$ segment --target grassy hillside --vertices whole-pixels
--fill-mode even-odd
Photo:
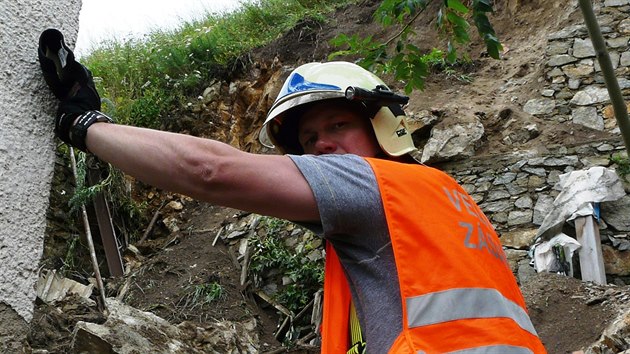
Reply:
[[[160,127],[162,117],[176,109],[190,96],[196,97],[200,91],[215,78],[231,72],[238,66],[239,58],[253,48],[265,45],[284,33],[302,19],[307,18],[322,22],[328,12],[357,0],[334,1],[330,0],[309,1],[301,0],[261,0],[243,3],[241,8],[232,13],[218,14],[208,14],[206,20],[184,23],[176,31],[155,31],[142,40],[114,41],[105,42],[86,57],[83,61],[92,71],[96,79],[98,89],[104,99],[104,110],[122,123],[154,128]]]

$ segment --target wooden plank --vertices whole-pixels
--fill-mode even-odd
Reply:
[[[101,239],[105,253],[110,275],[116,277],[124,275],[124,268],[118,242],[116,236],[107,202],[103,193],[99,192],[93,199],[93,202]],[[98,184],[101,179],[101,169],[97,167],[88,166],[87,176],[88,184],[91,186]]]
[[[575,218],[575,224],[577,240],[581,245],[579,252],[580,267],[583,281],[590,281],[601,285],[606,284],[606,279],[599,230],[598,226],[592,215]]]

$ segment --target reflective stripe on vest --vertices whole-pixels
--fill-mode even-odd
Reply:
[[[408,324],[410,328],[457,320],[475,318],[504,317],[512,319],[523,329],[537,336],[537,334],[525,310],[514,302],[504,297],[501,293],[494,289],[467,288],[463,289],[452,289],[409,298],[406,299]]]
[[[532,354],[533,352],[526,348],[514,346],[500,346],[487,346],[457,351],[447,353],[449,354]],[[418,351],[417,354],[427,354],[422,351]]]

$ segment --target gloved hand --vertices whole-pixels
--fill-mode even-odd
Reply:
[[[97,121],[111,121],[110,118],[98,111],[101,107],[100,97],[95,87],[91,72],[83,65],[75,60],[74,54],[66,44],[62,33],[56,29],[47,29],[40,34],[39,42],[38,55],[44,79],[53,93],[60,101],[55,122],[55,133],[64,142],[85,151],[85,137],[87,129],[93,123]],[[82,122],[81,126],[75,123]]]

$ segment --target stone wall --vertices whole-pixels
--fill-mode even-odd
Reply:
[[[540,96],[530,100],[522,107],[525,112],[544,119],[554,120],[559,123],[570,122],[610,133],[614,137],[605,141],[585,142],[581,145],[549,147],[550,154],[542,156],[536,153],[524,151],[509,155],[485,157],[470,157],[465,161],[443,163],[438,166],[454,176],[473,197],[495,226],[508,250],[508,257],[513,260],[515,273],[519,260],[523,264],[526,251],[535,240],[537,229],[553,206],[553,201],[560,191],[554,188],[560,174],[595,166],[616,167],[609,159],[615,155],[627,155],[613,112],[606,87],[585,25],[581,24],[564,28],[550,35],[545,53],[545,64],[544,76],[541,80]],[[600,229],[607,275],[617,282],[630,283],[630,203],[630,194],[618,201],[602,203]],[[606,0],[595,2],[594,6],[620,86],[627,101],[630,96],[630,0]],[[630,183],[625,182],[626,193],[630,193]]]
[[[615,165],[610,160],[611,155],[625,154],[625,148],[620,138],[619,140],[589,143],[574,147],[558,147],[543,157],[536,153],[522,152],[508,155],[469,159],[464,162],[450,162],[438,166],[458,180],[480,206],[497,230],[516,274],[520,266],[527,265],[527,250],[534,243],[538,229],[545,217],[552,210],[554,198],[561,192],[555,186],[561,174],[595,166],[602,166],[615,169]],[[601,221],[599,225],[602,239],[606,273],[618,282],[630,282],[630,259],[630,194],[618,201],[601,203]],[[630,184],[625,182],[626,193],[630,193]]]
[[[55,1],[51,0],[30,0],[14,1],[2,0],[0,4],[0,44],[3,54],[0,59],[0,170],[0,352],[18,352],[17,348],[33,315],[34,287],[42,251],[46,222],[46,214],[54,161],[54,144],[52,130],[52,118],[56,107],[52,96],[44,84],[37,59],[38,34],[48,27],[57,27],[67,34],[70,43],[74,43],[78,29],[78,20],[81,4],[80,0]]]
[[[533,115],[563,122],[568,121],[601,131],[619,132],[610,102],[604,79],[585,25],[580,24],[561,29],[549,36],[546,51],[545,86],[540,90],[541,97],[530,100],[523,107],[524,111]],[[619,84],[626,98],[630,97],[630,81],[627,77],[630,73],[630,0],[607,0],[603,3],[596,1],[594,7]]]

